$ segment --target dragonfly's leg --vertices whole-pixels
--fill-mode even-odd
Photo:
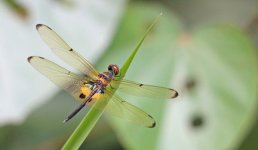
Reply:
[[[114,88],[110,82],[109,86],[110,84],[111,89],[115,89]]]
[[[100,93],[103,94],[105,93],[105,87],[103,87],[100,89]]]
[[[120,71],[119,74],[115,75],[115,77],[120,77],[121,75]]]

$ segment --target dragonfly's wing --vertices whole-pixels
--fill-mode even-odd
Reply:
[[[53,82],[61,88],[62,88],[74,97],[76,100],[81,101],[83,100],[80,97],[81,93],[80,89],[82,85],[86,82],[90,80],[90,78],[83,76],[79,76],[73,73],[54,63],[44,58],[36,56],[32,56],[28,58],[29,63],[37,70],[47,77]]]
[[[118,90],[123,92],[137,96],[147,97],[151,98],[160,99],[170,99],[174,98],[178,96],[178,92],[173,89],[162,87],[150,85],[143,84],[131,81],[125,80],[118,80],[114,79],[111,83],[111,86],[115,86],[115,87],[119,84],[120,84]]]
[[[96,79],[98,75],[98,73],[89,62],[78,53],[69,46],[57,33],[47,26],[42,24],[37,24],[36,27],[41,37],[45,42],[53,51],[56,55],[57,55],[67,63],[83,73],[94,79]]]
[[[133,123],[145,126],[151,128],[155,127],[155,120],[148,114],[142,110],[135,106],[127,102],[118,96],[117,95],[113,95],[106,108],[106,112],[112,115],[129,121]],[[106,91],[107,93],[108,95],[108,91]]]

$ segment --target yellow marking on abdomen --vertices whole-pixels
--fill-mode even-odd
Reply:
[[[83,93],[86,97],[90,94],[92,90],[86,86],[82,86],[80,89],[81,93]],[[100,97],[100,93],[95,93],[92,97],[93,100],[98,100]]]

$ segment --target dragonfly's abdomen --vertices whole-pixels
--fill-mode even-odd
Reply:
[[[89,96],[92,91],[97,88],[98,90],[94,95],[93,93],[92,100],[98,100],[100,97],[102,93],[103,95],[105,91],[105,87],[110,83],[111,79],[109,76],[110,74],[108,72],[104,72],[101,74],[99,74],[99,78],[97,80],[90,82],[88,82],[82,85],[80,89],[81,95],[80,93],[79,97],[82,101]]]
[[[84,85],[80,88],[81,93],[80,96],[80,97],[83,101],[92,91],[88,86]],[[102,93],[95,93],[92,97],[93,100],[96,100],[100,98],[100,94]]]

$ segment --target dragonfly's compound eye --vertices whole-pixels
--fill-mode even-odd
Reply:
[[[113,70],[116,76],[119,72],[119,67],[117,65],[113,65]]]
[[[112,64],[111,63],[108,67],[108,70],[111,71],[113,70]]]
[[[110,71],[113,71],[116,76],[119,72],[119,69],[117,65],[113,64],[110,64],[108,67],[109,72]]]

